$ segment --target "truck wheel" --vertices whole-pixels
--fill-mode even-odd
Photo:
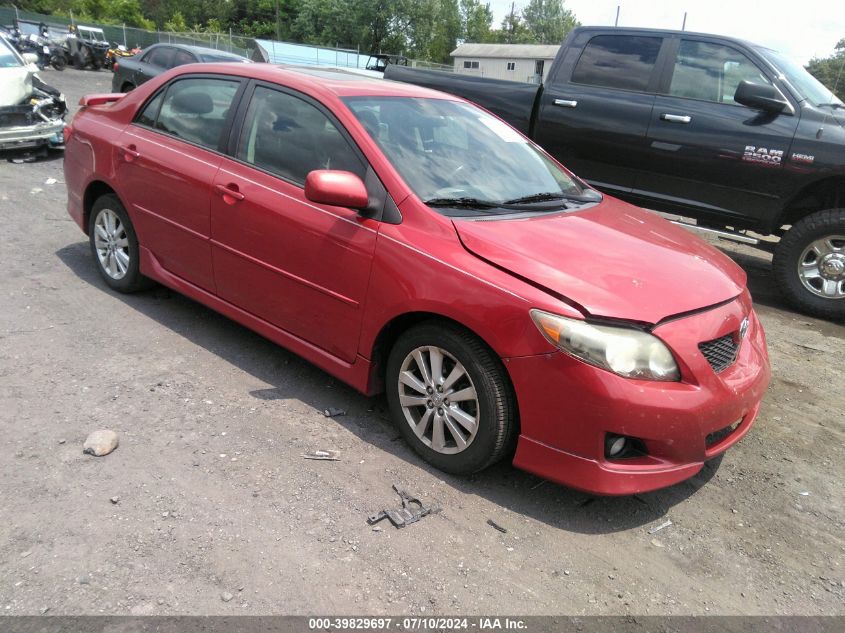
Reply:
[[[773,272],[776,280],[786,298],[799,309],[823,318],[838,319],[845,317],[845,209],[832,209],[817,212],[802,219],[794,224],[777,245],[773,262]]]
[[[112,194],[106,194],[94,201],[89,220],[89,237],[91,250],[100,273],[107,285],[118,292],[131,293],[151,286],[151,281],[139,272],[140,255],[137,237],[131,222],[125,209],[117,197]]]
[[[409,329],[397,341],[389,355],[386,372],[387,398],[392,416],[403,437],[422,458],[441,470],[456,474],[468,474],[479,471],[500,460],[511,449],[516,431],[516,406],[512,388],[499,358],[476,336],[456,326],[437,322],[427,322]]]

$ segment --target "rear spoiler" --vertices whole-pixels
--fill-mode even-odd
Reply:
[[[105,105],[116,102],[126,96],[126,93],[104,93],[102,94],[95,94],[83,96],[79,101],[79,105],[84,107],[91,106]]]

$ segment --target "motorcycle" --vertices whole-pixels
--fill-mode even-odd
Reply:
[[[27,53],[31,53],[37,56],[38,60],[36,64],[41,71],[48,66],[52,66],[56,71],[62,71],[66,66],[66,59],[63,47],[58,46],[45,37],[33,34],[23,35],[19,30],[15,29],[11,33],[10,41],[21,54]]]
[[[134,56],[140,49],[136,48],[130,51],[123,45],[113,43],[109,48],[106,55],[105,65],[104,66],[106,69],[113,70],[115,64],[122,58]]]

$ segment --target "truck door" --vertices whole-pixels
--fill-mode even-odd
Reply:
[[[605,34],[583,33],[563,49],[565,57],[552,71],[553,75],[543,93],[534,135],[535,140],[579,176],[612,193],[623,193],[631,190],[646,147],[646,135],[654,101],[659,74],[656,70],[658,58],[664,38],[659,35]]]
[[[661,93],[656,97],[648,135],[648,155],[637,181],[634,194],[659,199],[681,212],[690,208],[695,216],[730,224],[734,218],[739,226],[749,226],[749,220],[740,221],[739,216],[757,218],[771,212],[772,204],[795,189],[794,179],[800,174],[784,168],[799,119],[799,110],[791,107],[776,115],[737,104],[733,98],[739,81],[770,84],[777,81],[745,52],[733,44],[690,36],[672,39],[673,53],[661,86]]]

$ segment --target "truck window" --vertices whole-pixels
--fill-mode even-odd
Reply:
[[[626,35],[600,35],[591,39],[585,47],[570,79],[574,83],[638,91],[646,91],[657,60],[663,38]]]
[[[728,46],[693,40],[682,40],[674,67],[669,93],[674,96],[691,98],[720,103],[735,104],[733,97],[739,82],[745,80],[755,83],[771,84],[762,71],[742,53]]]

